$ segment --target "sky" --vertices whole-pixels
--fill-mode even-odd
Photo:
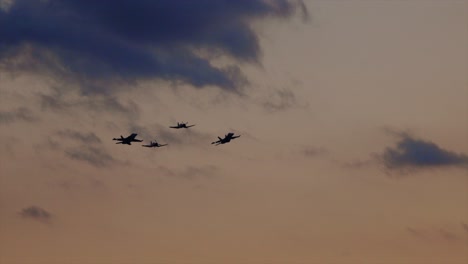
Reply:
[[[154,1],[0,0],[0,264],[117,264],[242,263],[419,264],[465,264],[468,259],[468,0],[415,0],[399,1],[377,0],[246,0]],[[145,141],[126,145],[115,144],[112,138],[134,134]],[[209,144],[231,131],[241,137],[217,147]],[[153,139],[169,145],[159,148],[142,148]],[[170,129],[179,121],[196,125],[188,129]]]

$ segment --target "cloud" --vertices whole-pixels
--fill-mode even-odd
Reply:
[[[33,113],[31,110],[25,107],[20,107],[16,109],[11,111],[0,111],[0,125],[3,124],[9,124],[14,122],[19,121],[33,122],[38,120],[38,119]]]
[[[83,143],[100,143],[102,142],[100,138],[94,133],[91,132],[87,133],[83,133],[76,131],[68,129],[66,130],[58,131],[58,135],[67,138],[73,139],[79,141]]]
[[[73,144],[66,144],[71,142],[61,140],[56,142],[53,137],[49,136],[39,144],[33,146],[37,152],[48,151],[60,151],[67,157],[73,160],[82,161],[98,168],[106,167],[121,163],[121,161],[117,160],[107,151],[100,138],[96,134],[91,132],[85,133],[69,129],[58,131],[55,134],[62,138],[67,138],[76,142]]]
[[[409,168],[427,168],[449,166],[468,166],[468,156],[446,150],[431,142],[415,138],[405,133],[399,133],[400,140],[397,143],[395,147],[387,147],[383,153],[379,157],[388,169]]]
[[[24,218],[27,218],[39,221],[47,221],[52,217],[51,213],[40,207],[36,206],[29,206],[31,207],[23,208],[18,214]]]
[[[54,88],[54,93],[50,94],[38,94],[38,96],[42,110],[51,110],[57,113],[67,112],[75,108],[90,110],[97,113],[105,112],[122,114],[129,118],[134,119],[138,118],[140,113],[140,109],[136,103],[130,100],[126,102],[122,102],[114,96],[106,95],[108,96],[96,95],[90,97],[86,96],[82,96],[78,98],[72,96],[68,97],[65,95],[68,93],[58,90],[61,88]]]
[[[265,18],[290,18],[297,10],[301,11],[304,18],[308,17],[307,9],[301,0],[216,0],[180,1],[166,0],[144,1],[104,0],[91,2],[78,0],[50,0],[46,1],[26,0],[14,0],[6,8],[0,9],[0,62],[5,70],[36,71],[42,69],[66,79],[70,79],[83,84],[82,88],[84,93],[108,93],[112,88],[106,84],[118,81],[132,81],[144,79],[161,79],[179,83],[187,83],[197,87],[212,85],[236,92],[246,81],[236,62],[251,62],[258,63],[261,55],[258,37],[250,25],[255,20]],[[226,56],[231,59],[232,64],[222,67],[214,66],[213,59]]]
[[[13,3],[14,0],[0,0],[0,9],[3,9],[4,11],[8,11],[10,7]]]
[[[299,103],[293,91],[284,87],[283,89],[279,89],[275,90],[269,97],[263,101],[262,105],[267,111],[272,112],[284,111],[290,109],[294,107],[306,107],[309,105]]]
[[[108,153],[104,149],[100,147],[88,146],[82,146],[80,147],[67,149],[64,154],[71,159],[86,162],[95,167],[101,168],[110,166],[118,162]]]

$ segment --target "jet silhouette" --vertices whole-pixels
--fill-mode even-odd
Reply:
[[[170,128],[178,129],[183,128],[187,128],[195,126],[196,125],[191,125],[187,126],[187,124],[188,122],[183,123],[183,122],[181,123],[177,122],[177,126],[170,126]]]
[[[224,144],[229,142],[233,139],[240,137],[240,135],[236,136],[234,136],[234,133],[230,133],[226,134],[224,138],[218,137],[219,140],[213,142],[210,144],[215,144],[216,146],[220,144]]]
[[[113,138],[113,140],[115,140],[120,141],[115,144],[124,144],[131,145],[131,142],[141,142],[144,140],[139,140],[134,138],[138,135],[136,133],[132,133],[131,135],[125,138],[121,135],[121,137],[119,138]]]
[[[156,141],[151,141],[150,144],[146,145],[141,145],[144,147],[150,147],[148,148],[159,147],[165,146],[168,144],[160,144]]]

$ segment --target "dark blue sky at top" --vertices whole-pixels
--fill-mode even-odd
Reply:
[[[229,90],[236,90],[246,81],[235,62],[259,62],[261,52],[257,35],[251,28],[251,22],[256,19],[277,17],[284,18],[292,16],[298,8],[307,13],[302,2],[286,0],[160,0],[101,0],[97,1],[81,0],[16,0],[8,10],[0,10],[0,62],[7,70],[32,70],[45,69],[59,76],[87,82],[96,81],[117,80],[161,79],[192,84],[197,87],[212,85]],[[229,66],[220,68],[212,65],[209,59],[197,55],[200,50],[207,50],[211,53],[230,57],[234,62]],[[30,57],[23,56],[22,65],[13,67],[12,62],[27,50],[31,53]]]

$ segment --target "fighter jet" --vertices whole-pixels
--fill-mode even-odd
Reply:
[[[141,142],[144,140],[139,140],[134,138],[138,135],[136,133],[132,133],[131,135],[125,138],[121,135],[121,137],[119,138],[113,138],[113,140],[121,141],[116,143],[117,144],[124,144],[131,145],[131,142]]]
[[[159,147],[165,146],[168,144],[160,144],[156,141],[150,141],[150,144],[146,145],[141,145],[144,147],[150,147],[148,148]]]
[[[224,138],[218,137],[219,140],[217,141],[212,142],[211,144],[215,144],[216,146],[220,144],[224,144],[229,142],[233,139],[240,137],[240,135],[236,136],[234,136],[234,133],[229,133],[227,134],[226,134]]]
[[[177,126],[170,126],[170,128],[178,129],[183,128],[187,128],[195,126],[196,125],[191,125],[187,126],[188,122],[183,123],[183,122],[181,123],[177,122]]]

